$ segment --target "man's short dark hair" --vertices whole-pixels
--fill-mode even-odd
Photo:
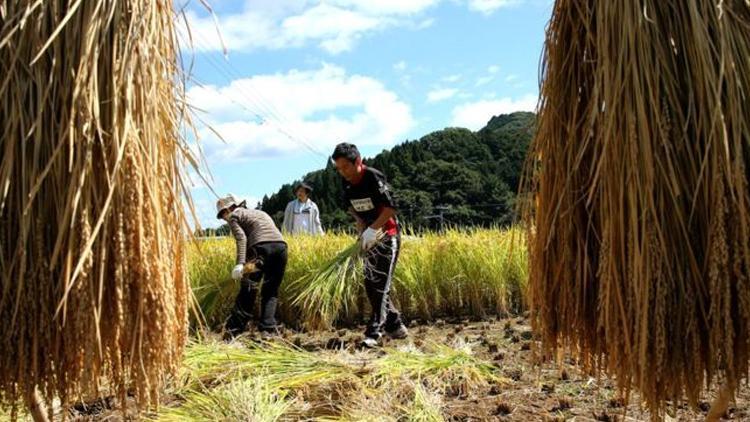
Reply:
[[[357,148],[354,144],[344,142],[338,144],[335,148],[333,153],[331,157],[334,161],[340,158],[345,158],[353,163],[360,157],[360,153]]]

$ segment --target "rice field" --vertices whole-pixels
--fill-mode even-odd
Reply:
[[[459,231],[405,238],[395,281],[395,296],[409,323],[410,337],[404,340],[385,340],[382,350],[365,350],[359,347],[367,310],[358,266],[333,271],[334,277],[319,277],[326,270],[348,261],[341,256],[355,241],[348,235],[329,235],[323,238],[289,238],[290,260],[281,298],[285,305],[281,312],[286,328],[274,339],[264,340],[253,330],[231,342],[222,341],[216,329],[226,316],[239,286],[227,276],[233,264],[234,244],[229,238],[203,240],[192,245],[189,256],[190,277],[197,305],[195,315],[202,315],[210,327],[194,329],[178,373],[168,381],[159,407],[140,414],[144,420],[159,421],[474,421],[495,420],[514,421],[545,420],[646,421],[651,417],[635,392],[629,398],[622,396],[613,379],[592,376],[573,356],[560,355],[555,359],[539,354],[539,338],[531,330],[523,296],[527,271],[523,234],[515,229]],[[121,417],[113,399],[106,397],[56,410],[56,416],[65,413],[74,420],[102,420]],[[677,402],[670,405],[669,414],[677,420],[700,420],[706,416],[715,391],[711,389],[696,409]],[[725,416],[738,420],[750,417],[747,411],[748,395],[741,391]],[[315,289],[305,283],[313,282],[348,285]],[[126,414],[136,414],[135,406],[127,405]],[[306,295],[317,295],[313,301],[299,300]]]
[[[478,229],[467,231],[450,230],[442,234],[429,233],[419,236],[404,236],[395,276],[392,297],[407,320],[431,321],[441,317],[454,316],[484,318],[491,315],[517,313],[524,308],[523,292],[527,276],[525,237],[520,229]],[[290,328],[323,329],[356,325],[367,315],[367,303],[362,283],[363,273],[348,253],[356,238],[343,234],[329,234],[323,237],[288,237],[289,260],[280,295],[280,319]],[[228,315],[240,284],[229,277],[234,261],[234,240],[229,237],[198,241],[189,253],[189,277],[198,307],[208,327],[217,328]]]

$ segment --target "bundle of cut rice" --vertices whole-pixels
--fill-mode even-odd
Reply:
[[[562,346],[578,351],[589,364],[614,375],[623,390],[637,389],[657,417],[667,400],[686,396],[695,403],[705,386],[717,380],[733,387],[748,373],[750,335],[750,96],[750,5],[747,1],[557,0],[548,29],[544,56],[538,131],[529,156],[526,191],[534,194],[526,213],[529,230],[530,260],[529,298],[535,327],[549,350]]]
[[[0,403],[14,407],[40,394],[48,403],[57,396],[65,407],[72,401],[97,395],[106,388],[123,403],[130,390],[140,406],[156,404],[164,376],[179,364],[186,334],[188,288],[185,267],[186,220],[183,209],[183,171],[186,147],[179,134],[184,114],[173,24],[174,10],[171,0],[11,1],[0,2],[0,235]]]

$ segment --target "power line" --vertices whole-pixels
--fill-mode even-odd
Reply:
[[[299,139],[290,133],[280,124],[270,119],[258,112],[249,108],[245,105],[235,100],[229,96],[228,100],[236,104],[247,111],[257,119],[262,124],[267,124],[273,127],[282,134],[292,141],[302,146],[309,151],[317,155],[325,157],[327,156],[308,143],[301,139]],[[218,71],[231,82],[231,77],[228,76],[223,69],[209,58],[208,63]],[[237,93],[251,103],[256,103],[250,97],[240,86],[237,87]],[[199,83],[202,87],[204,85]]]
[[[238,93],[256,107],[260,111],[255,111],[250,109],[246,106],[230,98],[228,99],[238,105],[253,115],[260,123],[272,125],[278,131],[294,142],[302,146],[309,151],[319,156],[327,158],[329,156],[323,153],[316,148],[307,140],[302,139],[292,134],[283,127],[284,123],[293,128],[295,126],[276,109],[272,102],[266,101],[260,93],[251,86],[247,88],[253,90],[257,98],[245,91],[244,85],[239,84],[235,87]],[[217,54],[208,48],[208,52],[204,56],[208,64],[220,73],[230,83],[235,79],[243,79],[243,77],[226,61],[218,61],[209,54]],[[196,33],[197,37],[206,42],[202,35]],[[195,43],[200,47],[209,47],[205,44]],[[265,116],[260,113],[266,113],[270,118]]]

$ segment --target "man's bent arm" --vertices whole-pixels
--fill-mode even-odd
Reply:
[[[388,220],[396,215],[396,211],[394,208],[387,207],[383,208],[378,218],[369,226],[375,230],[382,228]]]

